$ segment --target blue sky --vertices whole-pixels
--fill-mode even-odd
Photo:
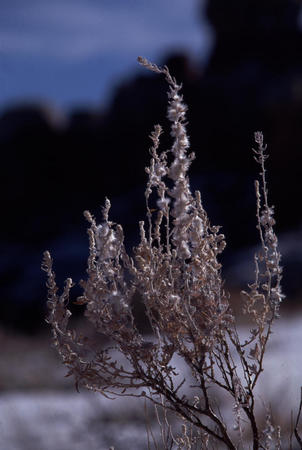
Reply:
[[[211,36],[206,24],[200,24],[196,12],[199,0],[129,0],[6,0],[1,2],[0,33],[0,108],[5,107],[8,103],[31,99],[46,100],[66,109],[82,105],[98,106],[109,100],[112,88],[122,76],[126,76],[137,70],[136,56],[143,55],[159,62],[165,53],[174,49],[184,49],[196,57],[205,57],[210,46]]]

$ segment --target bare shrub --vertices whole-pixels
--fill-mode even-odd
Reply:
[[[83,294],[76,302],[86,306],[85,315],[98,332],[110,338],[112,345],[99,351],[87,350],[87,340],[68,329],[68,321],[71,314],[68,308],[69,292],[74,283],[68,278],[63,291],[59,296],[52,265],[52,258],[47,250],[44,255],[43,268],[48,273],[48,321],[52,328],[54,343],[70,375],[74,376],[77,387],[82,386],[108,397],[127,396],[145,397],[166,413],[172,411],[183,420],[182,432],[175,437],[169,427],[165,430],[166,448],[217,448],[221,446],[234,449],[244,445],[244,440],[249,439],[254,449],[281,448],[280,428],[274,426],[268,411],[264,430],[256,417],[255,387],[263,370],[263,360],[273,324],[278,317],[280,303],[283,297],[280,284],[282,272],[277,238],[274,231],[274,208],[269,205],[265,172],[266,149],[261,132],[255,133],[255,158],[260,166],[260,180],[255,182],[258,226],[262,251],[255,255],[255,280],[243,294],[243,311],[250,318],[251,328],[249,337],[242,341],[236,327],[236,320],[229,303],[229,295],[224,291],[220,264],[217,258],[225,246],[224,236],[219,232],[219,227],[211,225],[198,192],[192,194],[187,173],[195,154],[189,153],[189,142],[186,130],[186,108],[180,92],[181,87],[170,74],[167,67],[161,68],[139,57],[140,64],[157,73],[164,75],[169,85],[168,117],[171,123],[172,148],[167,151],[158,152],[162,128],[157,124],[151,134],[152,141],[150,166],[146,170],[148,178],[145,194],[147,214],[146,222],[139,222],[140,242],[130,257],[126,252],[122,227],[109,220],[110,201],[106,198],[102,224],[97,224],[93,216],[86,210],[85,215],[90,224],[88,232],[90,253],[88,261],[87,280],[82,282]],[[136,328],[130,300],[137,289],[140,293],[154,334],[147,340]],[[214,387],[232,399],[233,407],[227,417],[223,416],[212,392]],[[176,357],[181,359],[187,370],[187,376],[176,370],[174,362]],[[230,414],[233,416],[233,426],[228,425]]]

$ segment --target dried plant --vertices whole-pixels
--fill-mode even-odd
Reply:
[[[263,370],[263,362],[268,340],[282,300],[280,254],[274,228],[274,209],[268,202],[265,166],[267,155],[261,132],[255,133],[255,158],[260,166],[260,182],[256,180],[257,226],[260,236],[261,250],[255,257],[255,280],[243,294],[244,311],[252,323],[249,337],[242,341],[237,330],[235,318],[230,306],[228,294],[224,291],[220,264],[217,258],[226,245],[218,226],[212,226],[202,205],[200,192],[191,193],[187,171],[195,155],[189,152],[189,142],[186,130],[186,107],[180,92],[181,87],[170,74],[167,67],[161,68],[139,57],[140,64],[156,73],[164,75],[169,85],[168,117],[171,123],[172,148],[167,151],[158,152],[162,129],[158,124],[152,133],[151,162],[147,169],[148,179],[145,194],[147,215],[146,222],[139,222],[140,242],[130,257],[126,252],[122,227],[109,220],[110,201],[106,198],[102,224],[97,224],[93,216],[86,210],[85,215],[90,224],[87,280],[82,282],[83,295],[76,300],[78,304],[86,305],[85,315],[99,333],[111,339],[112,346],[101,350],[87,351],[86,340],[68,329],[68,321],[71,314],[68,308],[69,292],[74,283],[68,278],[62,294],[58,294],[50,253],[45,251],[43,266],[48,275],[48,322],[52,328],[54,344],[77,385],[99,392],[106,397],[129,396],[144,397],[166,412],[171,411],[180,417],[184,423],[181,436],[174,437],[171,431],[165,438],[171,448],[217,448],[221,446],[233,449],[244,447],[244,437],[248,436],[254,449],[280,448],[280,429],[272,425],[271,417],[268,412],[264,430],[257,421],[255,413],[256,402],[255,387]],[[136,328],[131,301],[135,291],[140,292],[153,333],[147,340]],[[212,387],[227,394],[233,401],[233,427],[228,424],[229,419],[223,416],[211,391]],[[189,375],[183,376],[175,367],[174,360],[176,356],[183,361]]]

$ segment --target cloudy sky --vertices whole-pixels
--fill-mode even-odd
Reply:
[[[136,56],[143,55],[158,62],[167,51],[175,49],[184,49],[196,56],[205,57],[210,44],[210,36],[206,24],[201,24],[196,13],[199,0],[132,0],[2,0],[0,22],[0,109],[9,103],[33,98],[49,100],[59,106],[67,109],[79,105],[98,105],[107,101],[110,97],[111,88],[116,84],[121,76],[126,76],[137,70]]]

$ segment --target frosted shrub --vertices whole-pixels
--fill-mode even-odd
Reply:
[[[244,446],[244,440],[249,439],[254,448],[280,448],[280,429],[272,425],[269,413],[265,424],[258,423],[255,414],[255,387],[263,368],[263,359],[273,323],[278,316],[280,302],[283,297],[280,284],[282,272],[277,238],[274,232],[274,210],[268,203],[265,171],[266,149],[261,132],[255,133],[255,158],[260,166],[260,182],[256,181],[257,226],[260,235],[261,251],[255,255],[255,280],[243,294],[243,308],[251,323],[250,335],[242,342],[237,331],[235,317],[230,307],[228,294],[224,291],[220,264],[217,258],[225,246],[224,236],[219,232],[219,227],[211,225],[202,204],[200,192],[191,193],[188,171],[194,156],[189,150],[189,142],[186,130],[186,108],[180,91],[181,87],[170,74],[167,67],[160,68],[140,57],[139,62],[148,69],[165,76],[169,86],[168,117],[171,123],[172,146],[170,150],[158,152],[162,128],[157,124],[151,134],[152,141],[150,166],[146,170],[148,178],[145,194],[146,202],[146,220],[139,223],[140,241],[130,257],[126,252],[122,227],[109,220],[110,201],[106,198],[102,223],[98,224],[88,211],[85,215],[90,224],[87,280],[82,283],[83,295],[77,299],[78,304],[86,305],[85,315],[99,333],[110,339],[110,346],[101,350],[88,348],[87,340],[68,329],[68,321],[71,314],[67,306],[72,280],[67,278],[63,292],[59,296],[49,251],[44,254],[43,269],[48,273],[48,321],[52,328],[54,344],[77,385],[96,391],[107,397],[136,396],[151,400],[159,408],[174,412],[184,423],[181,433],[175,436],[170,428],[165,439],[164,448],[217,448],[221,446],[233,449]],[[138,330],[134,320],[131,303],[135,290],[141,294],[153,333],[147,340]],[[227,417],[223,417],[209,387],[226,392],[233,404]],[[176,370],[173,360],[176,356],[182,360],[190,376],[186,378]],[[233,414],[232,426],[228,425]]]

